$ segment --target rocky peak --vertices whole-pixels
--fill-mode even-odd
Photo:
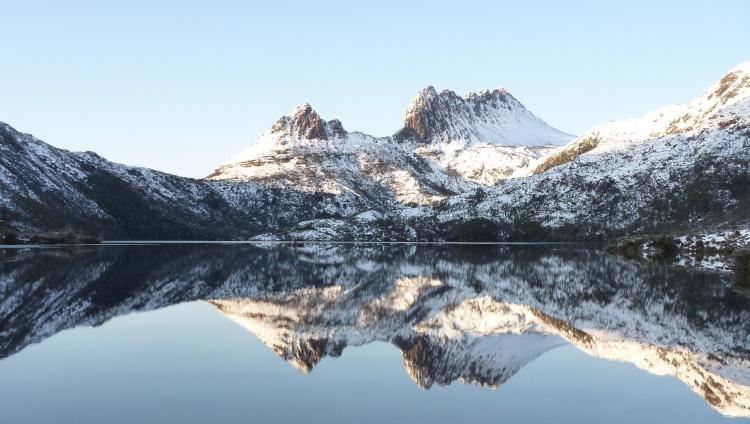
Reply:
[[[707,91],[704,95],[710,99],[715,98],[718,103],[724,105],[730,103],[736,103],[750,98],[750,62],[744,62],[731,70],[713,87]]]
[[[342,138],[346,136],[347,132],[342,125],[341,121],[335,119],[327,122],[327,132],[330,137],[338,137]]]
[[[454,118],[459,118],[469,113],[466,102],[454,92],[449,90],[444,90],[439,93],[430,85],[420,91],[407,110],[404,127],[412,129],[423,142],[429,141],[452,127]]]
[[[513,108],[526,111],[525,107],[512,96],[508,91],[502,88],[492,90],[482,91],[478,93],[468,93],[464,98],[467,103],[473,106],[474,113],[479,116],[483,116],[495,110],[500,109],[510,110]]]
[[[326,129],[326,122],[312,108],[308,103],[304,103],[289,114],[279,119],[271,128],[271,133],[281,133],[286,132],[298,138],[315,139],[319,139],[328,140],[328,135]],[[337,121],[342,130],[341,124]]]
[[[304,103],[285,116],[281,118],[271,127],[270,132],[273,134],[281,134],[286,133],[298,139],[303,139],[314,140],[312,139],[327,140],[335,137],[344,138],[348,134],[339,120],[332,120],[327,122],[320,117],[317,113],[308,103]]]
[[[744,62],[727,72],[718,83],[709,88],[690,104],[678,106],[675,110],[679,111],[676,117],[671,117],[663,133],[669,135],[692,131],[701,129],[707,121],[711,119],[722,111],[733,107],[750,99],[750,62]]]
[[[303,137],[309,139],[327,139],[327,134],[325,130],[325,122],[312,108],[308,103],[304,103],[294,111],[291,117],[291,121],[293,130],[296,135],[301,138]]]
[[[480,142],[509,145],[532,145],[563,144],[573,138],[550,127],[540,119],[532,114],[505,89],[484,90],[477,93],[471,92],[462,97],[449,90],[444,90],[438,93],[431,85],[420,91],[407,110],[404,127],[412,130],[423,143],[429,144],[449,140],[461,140],[469,143]]]

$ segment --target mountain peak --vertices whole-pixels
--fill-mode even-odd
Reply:
[[[304,103],[292,111],[287,115],[279,119],[271,128],[271,133],[281,133],[286,132],[298,138],[315,139],[327,140],[326,122],[313,109],[309,103]]]
[[[533,174],[542,173],[552,168],[569,162],[601,146],[609,144],[612,148],[623,149],[633,145],[632,143],[658,139],[667,136],[700,132],[710,129],[722,128],[747,118],[750,111],[750,61],[741,63],[729,71],[715,84],[707,89],[698,97],[688,104],[669,105],[650,112],[642,117],[605,123],[593,128],[582,135],[569,146],[548,158],[537,167]]]
[[[707,90],[701,97],[707,97],[707,101],[713,98],[721,106],[729,106],[740,102],[750,97],[750,61],[744,62],[727,72],[717,84]]]
[[[750,100],[750,62],[744,62],[729,71],[715,84],[704,91],[700,96],[690,103],[685,105],[670,106],[656,111],[667,116],[665,134],[674,134],[699,130],[707,125],[710,126],[714,117],[720,117],[734,114],[747,115],[748,108],[732,111],[735,107]],[[673,116],[661,111],[671,111]]]
[[[729,71],[728,73],[734,73],[738,72],[741,73],[750,74],[750,61],[746,61],[739,64]]]
[[[420,91],[407,110],[403,128],[412,129],[424,144],[433,144],[447,140],[465,142],[469,144],[484,143],[502,145],[525,145],[529,146],[560,145],[571,141],[574,137],[556,130],[528,111],[519,101],[503,88],[483,90],[478,93],[471,92],[462,97],[450,90],[443,90],[438,93],[433,86],[428,86]]]
[[[512,97],[506,89],[502,87],[499,87],[495,89],[481,90],[477,93],[471,92],[467,93],[464,97],[465,100],[474,99],[478,99],[482,98],[486,99],[503,96],[508,96]]]
[[[305,102],[296,108],[291,112],[290,112],[289,116],[292,117],[300,115],[308,115],[312,113],[316,113],[313,109],[309,103]]]
[[[436,90],[433,85],[429,85],[419,91],[418,97],[433,96],[437,96],[438,94]]]

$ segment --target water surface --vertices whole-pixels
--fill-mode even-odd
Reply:
[[[509,422],[705,423],[743,420],[750,415],[750,354],[748,347],[750,300],[732,290],[722,276],[628,263],[599,252],[532,246],[307,245],[298,249],[282,245],[161,245],[153,246],[111,246],[8,253],[1,258],[0,279],[0,423],[78,422],[456,422],[470,420]]]

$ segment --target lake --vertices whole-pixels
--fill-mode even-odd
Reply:
[[[750,297],[731,290],[726,276],[625,261],[599,251],[560,245],[281,244],[145,244],[40,249],[2,250],[0,266],[0,423],[201,423],[205,422],[410,423],[498,422],[519,423],[697,423],[746,422],[750,414]]]

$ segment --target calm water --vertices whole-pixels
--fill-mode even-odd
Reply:
[[[4,253],[0,272],[0,423],[19,423],[364,422],[652,423],[745,422],[750,415],[750,299],[730,290],[728,282],[720,276],[624,262],[600,252],[565,250],[540,246],[414,246],[308,245],[304,247],[235,245],[168,245],[160,246],[111,246]]]

